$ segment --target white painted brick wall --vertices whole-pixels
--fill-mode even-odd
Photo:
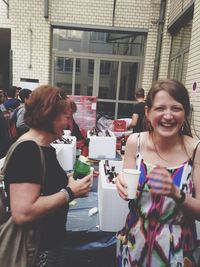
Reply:
[[[10,26],[10,21],[8,17],[9,15],[8,11],[7,6],[3,1],[0,1],[0,28],[9,28]]]
[[[195,116],[194,122],[194,126],[197,133],[200,138],[200,67],[199,69],[200,61],[200,54],[199,50],[200,38],[200,26],[199,28],[200,22],[200,1],[195,1],[195,6],[193,22],[193,26],[191,40],[189,58],[187,73],[186,82],[186,86],[191,93],[190,92],[191,100],[192,105],[193,103],[194,113],[194,118]],[[199,86],[196,92],[192,92],[192,85],[194,81],[198,81],[197,82]]]
[[[186,8],[188,8],[186,7],[194,1],[191,0],[171,0],[169,1],[171,4],[169,16],[169,23],[175,19],[178,15],[179,14]]]
[[[40,83],[48,83],[49,79],[49,72],[50,64],[49,66],[50,50],[50,29],[49,22],[44,19],[43,14],[43,1],[37,0],[32,1],[30,0],[22,1],[24,0],[11,0],[10,3],[10,18],[12,26],[11,37],[11,47],[13,51],[13,84],[19,85],[20,81],[20,78],[26,78],[39,79]],[[31,29],[32,33],[31,52],[31,69],[30,66],[29,58],[30,48],[30,37],[29,33]]]
[[[60,0],[59,1],[53,0],[49,1],[49,19],[46,20],[43,16],[43,1],[39,0],[10,0],[10,27],[12,28],[11,35],[11,45],[13,52],[13,83],[18,85],[21,78],[32,78],[39,79],[40,83],[46,83],[50,82],[50,56],[50,42],[51,34],[50,23],[60,23],[92,26],[96,25],[102,27],[106,26],[111,27],[113,22],[113,0],[76,0],[72,1]],[[116,2],[116,8],[115,13],[114,26],[119,28],[124,27],[131,30],[135,28],[148,29],[148,33],[144,69],[144,74],[142,78],[142,85],[148,90],[151,85],[157,32],[157,26],[151,22],[158,19],[160,0],[150,0],[121,0]],[[29,68],[29,48],[30,44],[29,37],[29,27],[32,31],[32,68]],[[5,14],[5,6],[4,11]]]

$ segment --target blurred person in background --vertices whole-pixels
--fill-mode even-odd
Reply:
[[[77,123],[75,121],[73,117],[73,115],[77,110],[77,106],[75,102],[73,101],[75,100],[70,99],[70,101],[72,112],[72,119],[69,124],[69,127],[68,127],[71,132],[71,135],[76,137],[77,139],[77,141],[83,140],[84,138]]]
[[[10,110],[14,111],[21,103],[21,101],[20,100],[16,98],[17,91],[17,87],[15,86],[11,86],[6,90],[7,98],[4,102],[3,104],[6,110]]]
[[[25,106],[26,101],[29,99],[30,95],[33,92],[29,89],[21,89],[19,92],[19,97],[22,103],[21,104],[19,107],[17,107],[13,115],[16,122],[16,126],[17,130],[19,136],[23,134],[29,130],[29,127],[26,125],[24,120]]]
[[[2,111],[0,109],[0,158],[4,157],[5,156],[10,145],[10,141],[8,136],[7,125],[7,124]]]
[[[137,102],[133,107],[132,118],[130,123],[127,127],[127,131],[128,130],[132,129],[134,133],[135,132],[140,132],[144,131],[144,126],[145,108],[145,92],[143,88],[138,88],[135,93],[135,97]]]

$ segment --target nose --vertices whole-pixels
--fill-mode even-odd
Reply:
[[[164,114],[165,119],[172,119],[173,117],[172,111],[170,110],[166,110]]]

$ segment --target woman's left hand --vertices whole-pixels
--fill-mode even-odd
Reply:
[[[165,167],[157,166],[151,170],[147,176],[148,180],[148,184],[150,188],[150,192],[153,194],[158,194],[167,196],[172,197],[174,196],[177,189],[178,188],[174,185],[172,177],[168,170]]]

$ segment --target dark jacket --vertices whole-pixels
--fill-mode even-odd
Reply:
[[[0,158],[4,157],[5,156],[10,145],[11,144],[8,136],[7,125],[2,111],[0,109]]]

